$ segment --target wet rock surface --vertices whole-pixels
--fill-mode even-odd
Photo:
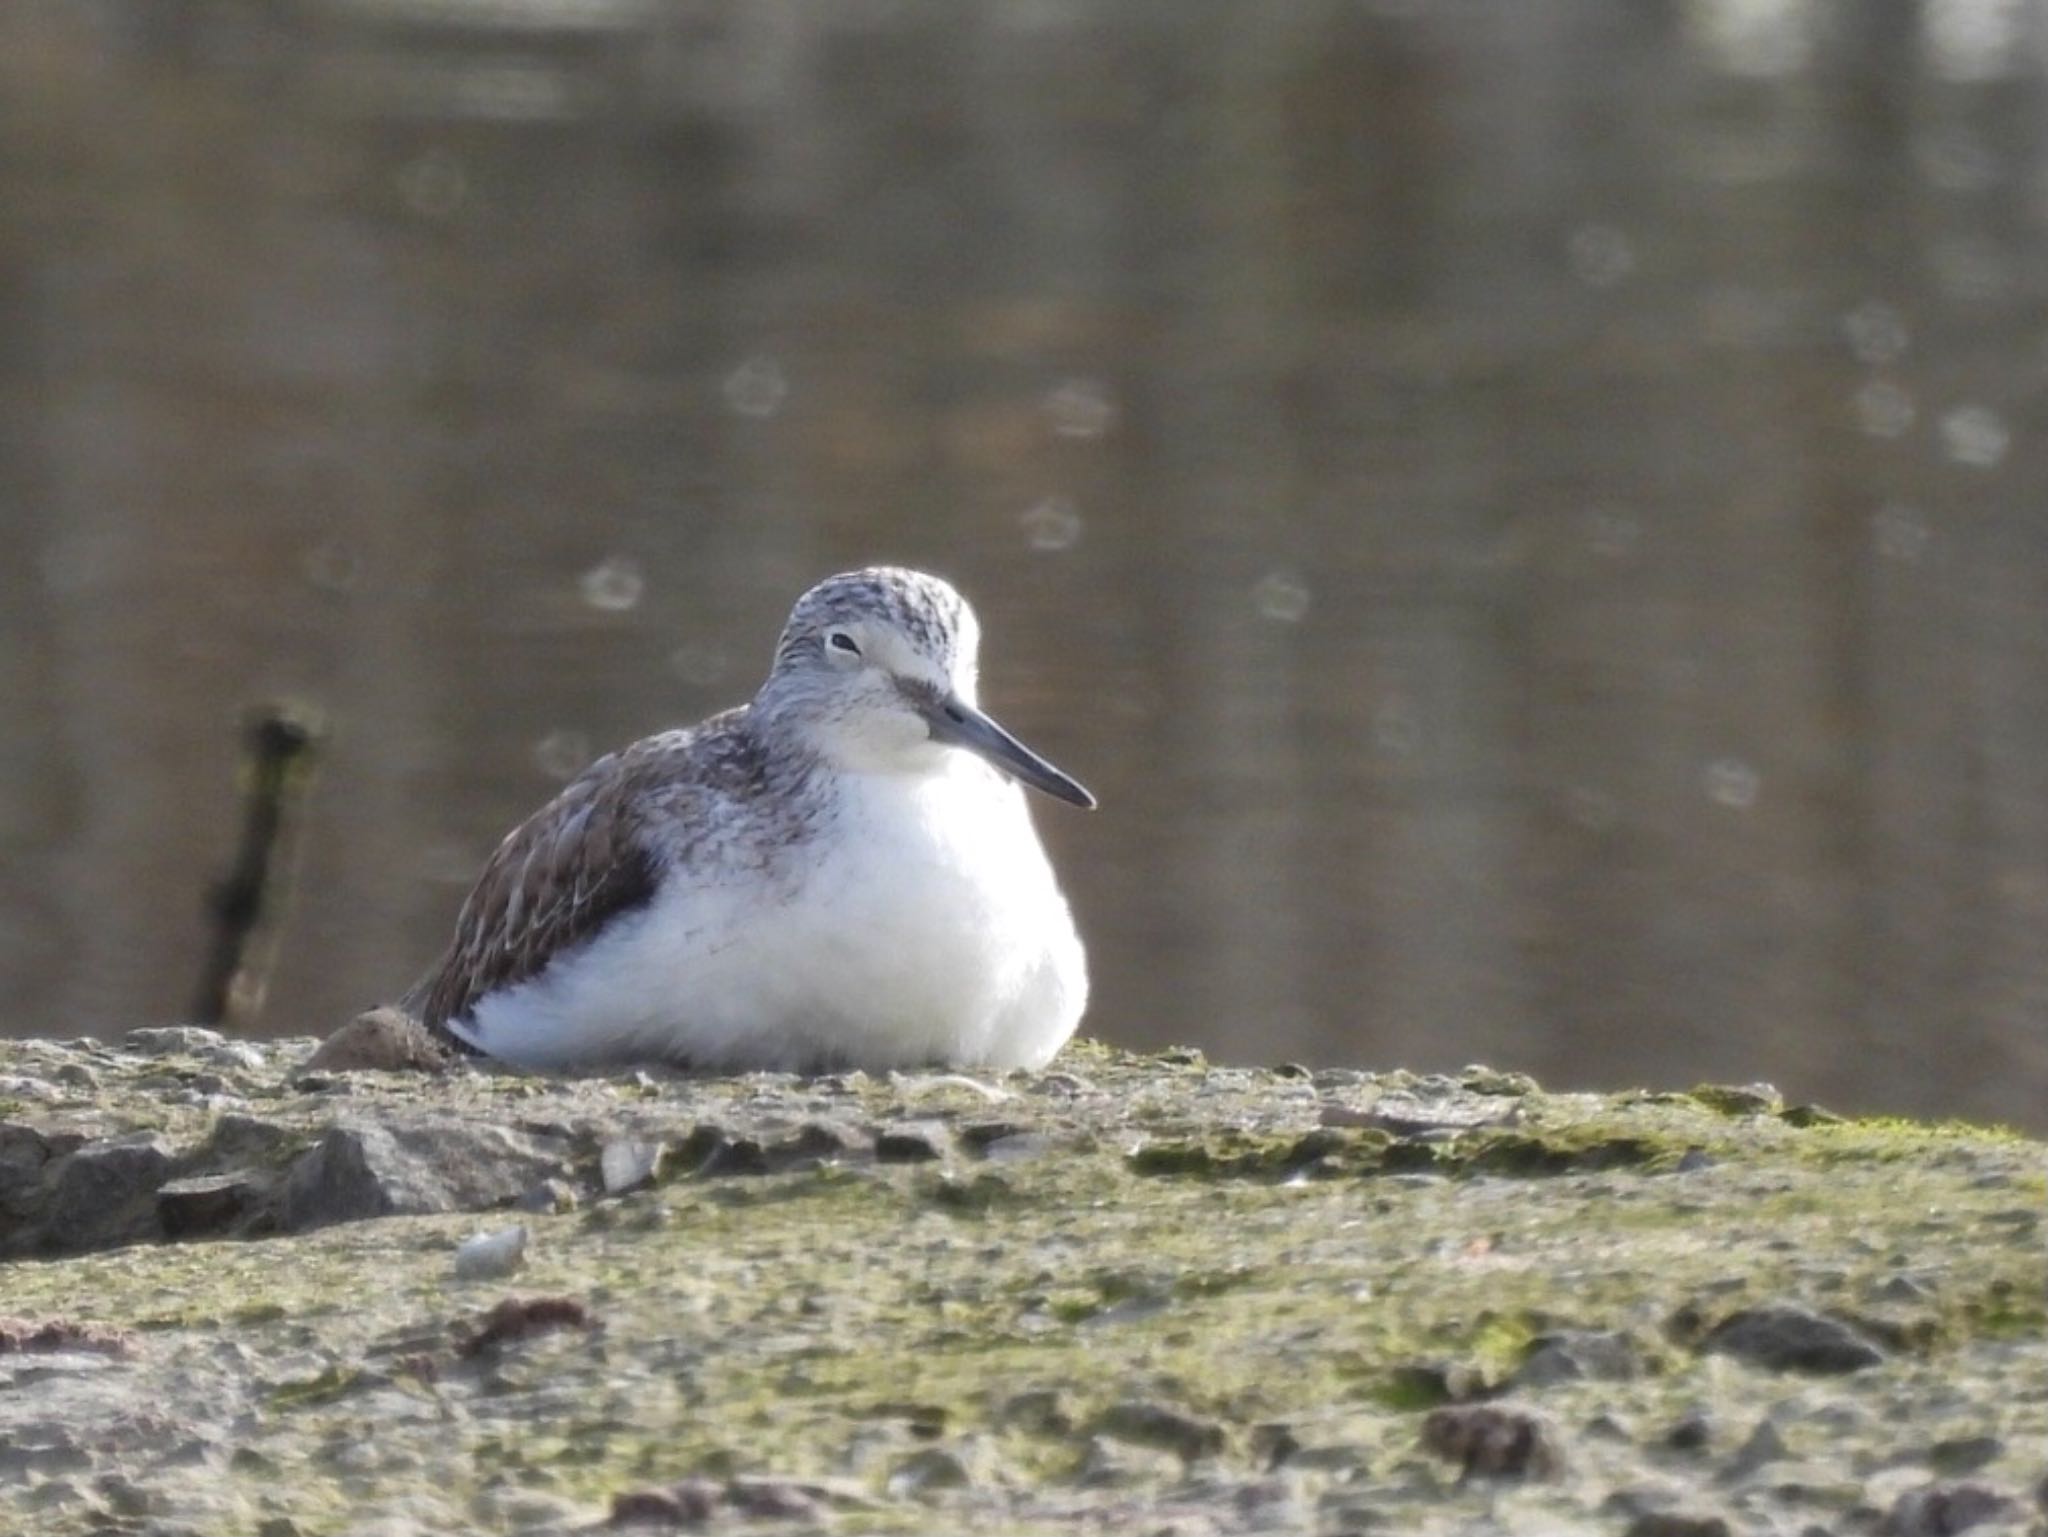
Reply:
[[[1752,1088],[1655,1095],[1548,1095],[1520,1075],[1216,1068],[1190,1052],[1138,1059],[1083,1045],[1040,1075],[686,1079],[651,1073],[550,1082],[461,1064],[433,1073],[308,1066],[314,1042],[247,1043],[174,1027],[107,1042],[0,1042],[0,1532],[299,1534],[600,1531],[1579,1533],[1668,1537],[2046,1532],[2048,1329],[2040,1278],[2045,1149],[1993,1133],[1841,1120]]]

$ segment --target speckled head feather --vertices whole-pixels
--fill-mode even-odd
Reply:
[[[895,628],[926,654],[949,665],[965,644],[978,642],[978,629],[965,599],[946,581],[928,574],[904,568],[879,566],[834,575],[813,586],[796,602],[778,643],[775,666],[779,669],[810,658],[829,629],[863,620],[878,620]]]

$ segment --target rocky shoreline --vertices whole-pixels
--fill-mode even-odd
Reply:
[[[643,1073],[559,1082],[465,1068],[442,1074],[309,1068],[314,1046],[158,1028],[111,1042],[0,1041],[0,1531],[212,1537],[625,1530],[1092,1533],[1600,1533],[1623,1537],[2048,1534],[2048,1310],[2043,1297],[2048,1148],[1991,1130],[1843,1120],[1751,1087],[1612,1096],[1549,1094],[1519,1075],[1224,1069],[1186,1052],[1139,1058],[1083,1044],[1038,1075],[686,1079]]]

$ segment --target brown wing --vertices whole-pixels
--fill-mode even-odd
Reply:
[[[649,742],[600,760],[506,838],[494,852],[461,910],[451,945],[438,964],[402,1001],[405,1008],[438,1034],[449,1020],[463,1020],[482,996],[538,975],[555,956],[580,946],[614,915],[646,904],[654,894],[659,872],[644,840],[642,782],[650,766]]]

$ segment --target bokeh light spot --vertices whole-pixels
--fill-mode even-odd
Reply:
[[[782,365],[772,356],[757,354],[746,359],[731,371],[723,382],[722,391],[729,406],[738,414],[755,419],[770,418],[779,413],[788,398],[789,386]]]
[[[1902,385],[1887,379],[1871,379],[1860,386],[1854,397],[1854,413],[1860,430],[1869,436],[1888,439],[1899,437],[1911,427],[1917,415],[1917,409],[1911,393]]]
[[[1754,806],[1760,793],[1761,777],[1755,768],[1740,758],[1730,756],[1717,759],[1705,766],[1702,777],[1703,787],[1708,798],[1715,803],[1729,809],[1747,810]]]
[[[1024,513],[1020,519],[1031,549],[1042,552],[1058,552],[1072,548],[1080,539],[1083,529],[1083,519],[1072,502],[1064,497],[1050,497],[1038,503]]]
[[[1055,433],[1061,436],[1076,438],[1096,438],[1106,433],[1115,422],[1118,411],[1105,382],[1096,379],[1074,378],[1063,382],[1047,393],[1045,407]]]
[[[1570,237],[1567,254],[1571,269],[1580,281],[1591,287],[1610,287],[1626,279],[1636,268],[1636,256],[1632,242],[1624,232],[1609,225],[1589,224],[1578,229]]]
[[[1281,623],[1297,623],[1305,617],[1310,607],[1311,597],[1309,590],[1299,578],[1288,572],[1275,571],[1262,578],[1253,589],[1253,601],[1258,611],[1264,618]]]
[[[541,773],[558,782],[568,782],[588,766],[592,758],[590,740],[584,732],[561,727],[545,735],[533,747],[532,760]]]
[[[586,571],[580,579],[580,590],[584,601],[591,607],[607,612],[622,612],[634,608],[642,598],[645,587],[644,574],[636,561],[624,556],[611,556]]]
[[[1909,349],[1910,335],[1902,316],[1891,306],[1876,299],[1860,305],[1843,318],[1843,329],[1853,356],[1866,366],[1876,367],[1894,363]]]
[[[2005,458],[2010,442],[2010,432],[2001,416],[1990,408],[1978,405],[1966,405],[1947,412],[1940,423],[1940,433],[1945,453],[1955,462],[1977,468],[1993,468]]]

